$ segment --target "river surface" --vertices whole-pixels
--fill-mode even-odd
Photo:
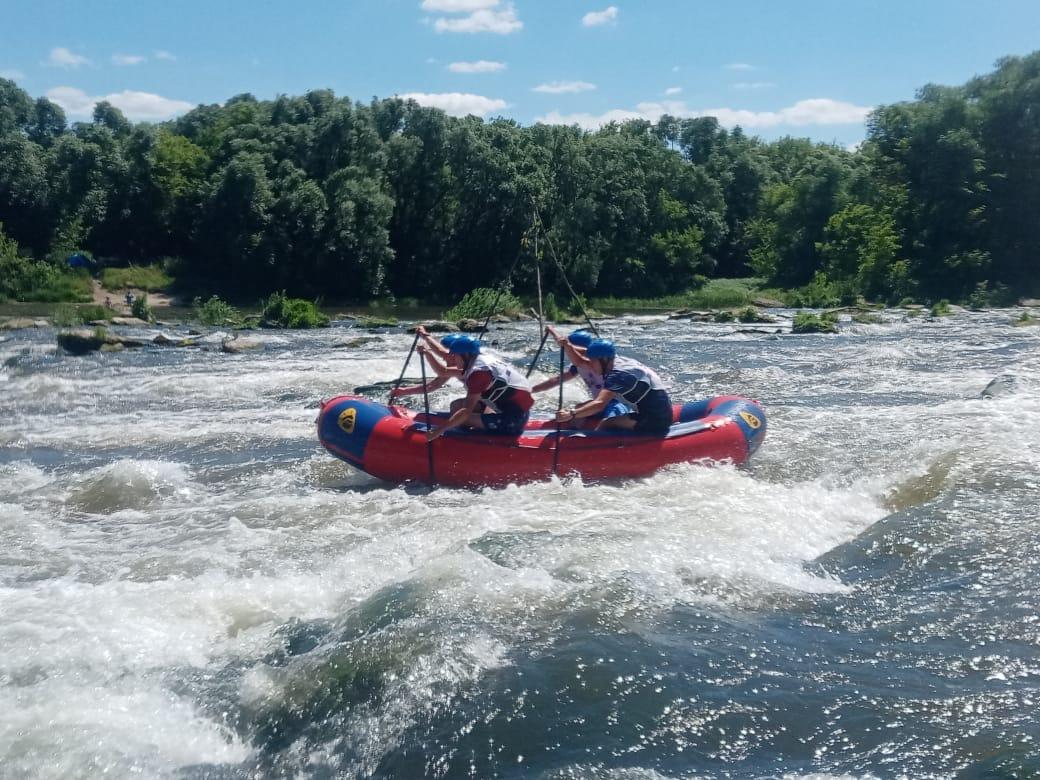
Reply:
[[[313,424],[319,399],[397,375],[412,338],[398,329],[347,349],[333,344],[363,334],[345,324],[315,333],[263,332],[264,350],[231,356],[216,349],[152,349],[74,358],[56,351],[50,329],[0,335],[0,778],[146,777],[151,778],[343,777],[420,778],[859,778],[1034,777],[1040,775],[1040,327],[1012,328],[1013,310],[927,320],[889,312],[883,324],[843,324],[840,336],[738,333],[737,328],[632,316],[603,323],[625,352],[661,370],[679,400],[733,392],[759,399],[770,417],[767,440],[748,467],[684,465],[632,483],[590,484],[569,480],[476,491],[387,486],[350,469],[318,447]],[[533,351],[534,326],[517,324],[492,333],[502,351],[522,365]],[[446,388],[434,400],[444,405],[459,389]],[[1000,375],[995,398],[979,396]]]

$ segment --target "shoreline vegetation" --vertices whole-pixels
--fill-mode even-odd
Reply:
[[[950,302],[974,308],[1009,305],[1040,292],[1040,223],[1031,210],[1040,197],[1040,54],[1000,59],[995,70],[958,87],[924,86],[913,101],[877,107],[868,120],[867,139],[855,150],[789,137],[768,143],[706,117],[614,122],[598,130],[458,117],[395,98],[361,103],[321,90],[263,101],[245,93],[159,124],[131,123],[112,105],[100,101],[90,122],[67,123],[63,109],[0,78],[0,300],[62,304],[58,319],[74,320],[80,304],[100,306],[145,320],[174,303],[190,306],[199,321],[321,327],[330,302],[358,301],[376,317],[437,305],[448,319],[475,318],[506,283],[505,302],[527,314],[542,290],[546,317],[565,321],[586,308],[597,310],[728,310],[734,316],[750,305],[824,309],[873,301],[891,306],[919,302],[939,317]]]

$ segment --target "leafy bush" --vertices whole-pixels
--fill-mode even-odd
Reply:
[[[201,298],[195,298],[193,302],[193,318],[202,324],[214,326],[225,325],[237,326],[243,321],[240,311],[214,294],[209,300],[203,302]]]
[[[263,306],[262,315],[262,321],[273,326],[294,329],[308,329],[328,326],[330,319],[318,309],[317,303],[302,299],[290,298],[282,291],[271,294]]]
[[[951,307],[950,303],[946,298],[934,303],[929,314],[933,317],[939,317],[946,316],[951,314]]]
[[[92,321],[103,320],[109,320],[113,317],[119,315],[116,311],[100,305],[84,305],[64,304],[55,308],[51,316],[55,325],[61,327],[79,326]]]
[[[489,288],[477,288],[466,294],[459,303],[444,313],[443,318],[450,321],[456,321],[464,319],[474,319],[481,320],[491,315],[498,314],[514,315],[520,313],[523,309],[523,303],[508,290],[500,290]]]
[[[1004,307],[1013,305],[1017,298],[1013,291],[1006,284],[998,283],[990,290],[988,281],[981,281],[976,285],[975,289],[966,301],[969,307],[975,309],[982,309],[992,307]]]
[[[735,318],[734,314],[730,311],[726,310],[723,310],[716,313],[713,318],[716,323],[724,323],[733,321]]]
[[[742,323],[769,323],[774,321],[773,318],[763,313],[756,306],[749,306],[740,310],[737,314],[737,319]]]
[[[799,311],[795,315],[792,327],[792,333],[836,333],[837,331],[835,315],[826,313],[821,315],[809,312]]]
[[[135,298],[131,306],[131,312],[132,316],[151,323],[154,319],[154,314],[148,302],[147,293]]]
[[[838,285],[830,280],[824,272],[817,272],[810,283],[799,289],[792,291],[789,296],[792,305],[799,307],[818,308],[825,308],[838,305],[841,301],[842,296]]]
[[[5,235],[0,224],[0,298],[25,301],[60,302],[88,301],[92,294],[90,275],[85,271],[69,271],[59,265],[44,261],[35,261],[21,255],[17,243]]]
[[[124,268],[106,268],[102,270],[101,277],[102,286],[106,289],[112,291],[124,288],[133,288],[143,290],[147,292],[156,292],[164,290],[171,286],[174,280],[160,265],[138,266],[131,266]]]

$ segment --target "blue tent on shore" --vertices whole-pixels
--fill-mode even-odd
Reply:
[[[67,264],[69,268],[85,268],[89,269],[93,267],[94,263],[89,257],[81,253],[73,253],[67,257]]]

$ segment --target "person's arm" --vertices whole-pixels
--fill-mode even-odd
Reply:
[[[561,375],[557,374],[539,383],[532,387],[532,393],[538,393],[556,387],[561,381]],[[574,378],[576,374],[568,371],[562,375],[562,381],[566,382]]]
[[[588,366],[592,365],[591,361],[586,357],[584,349],[579,348],[572,344],[566,336],[562,336],[551,326],[547,326],[547,330],[575,366]]]
[[[557,413],[556,420],[560,422],[567,422],[595,415],[602,411],[613,398],[617,397],[617,393],[605,389],[600,391],[596,398],[573,409],[565,409]]]
[[[433,441],[441,436],[446,431],[464,424],[475,411],[478,405],[481,401],[481,393],[477,392],[471,392],[465,398],[464,404],[450,416],[444,424],[439,426],[431,425],[426,437],[428,441]]]
[[[423,325],[418,325],[416,331],[423,340],[425,344],[429,346],[432,352],[442,357],[446,357],[450,351],[440,343],[440,341],[427,332]],[[431,366],[433,365],[432,361]]]
[[[392,389],[391,394],[392,398],[423,393],[425,388],[425,392],[432,392],[444,386],[451,377],[442,377],[438,376],[430,381],[425,385],[418,385],[410,387],[399,387]]]
[[[418,349],[421,355],[427,362],[437,377],[446,379],[453,378],[461,378],[462,372],[460,369],[450,368],[429,349],[424,345],[420,345]]]

